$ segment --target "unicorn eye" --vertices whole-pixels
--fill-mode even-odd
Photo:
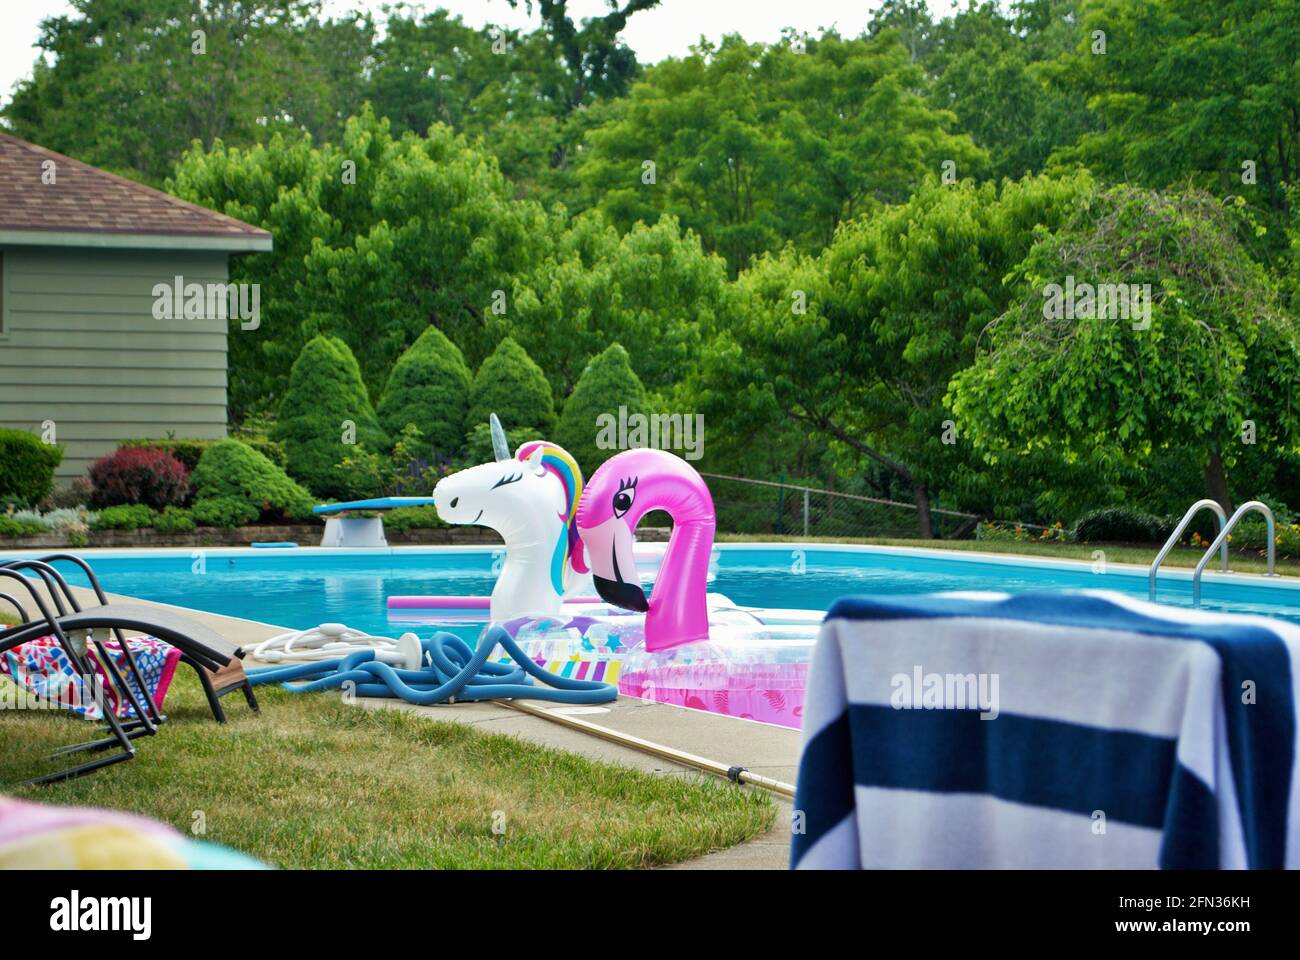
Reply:
[[[521,472],[512,476],[508,475],[502,477],[495,483],[491,489],[495,489],[504,485],[517,482],[522,479],[523,473]]]
[[[624,516],[634,503],[635,495],[636,477],[629,481],[621,481],[619,489],[615,494],[612,500],[614,516],[619,519]]]

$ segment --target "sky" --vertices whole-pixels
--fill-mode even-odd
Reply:
[[[642,63],[653,63],[665,57],[682,55],[702,35],[714,40],[729,32],[739,33],[750,41],[775,41],[786,25],[814,34],[819,28],[835,26],[843,34],[854,35],[862,31],[880,0],[663,0],[660,7],[632,15],[623,37]],[[43,18],[71,13],[72,7],[66,0],[6,0],[0,7],[0,99],[7,101],[15,82],[30,75],[31,66],[39,52],[34,46],[39,35],[39,24]],[[536,16],[530,19],[522,8],[515,10],[504,0],[445,0],[412,5],[427,9],[446,8],[472,26],[493,23],[522,28],[537,24]],[[326,12],[335,16],[354,9],[368,9],[378,15],[385,0],[326,0]],[[606,0],[570,0],[570,13],[576,20],[606,11]],[[954,6],[953,0],[927,0],[933,16],[945,16]]]

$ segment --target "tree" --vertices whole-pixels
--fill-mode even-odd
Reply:
[[[373,195],[392,142],[384,122],[368,110],[348,122],[340,144],[315,147],[308,136],[273,135],[267,144],[243,148],[215,142],[209,150],[196,143],[182,158],[167,189],[185,199],[267,229],[274,235],[273,251],[230,259],[230,282],[259,284],[261,291],[261,320],[256,329],[246,331],[236,317],[229,326],[229,413],[232,423],[279,406],[292,364],[314,332],[303,320],[309,313],[303,293],[307,270],[306,257],[317,244],[331,246],[351,243],[358,234],[374,224]]]
[[[273,252],[231,260],[231,281],[261,284],[263,315],[256,330],[245,330],[233,319],[230,330],[230,407],[233,420],[280,402],[287,372],[306,341],[322,333],[344,340],[356,356],[372,398],[377,398],[396,359],[429,325],[439,326],[476,363],[502,335],[489,333],[484,323],[511,290],[515,276],[532,269],[548,236],[560,226],[547,220],[535,203],[515,201],[491,158],[442,125],[432,129],[426,139],[410,133],[394,140],[387,123],[368,109],[347,124],[341,144],[316,147],[306,138],[273,138],[267,146],[195,148],[184,156],[172,187],[180,196],[271,230],[276,241]]]
[[[989,173],[996,179],[1042,172],[1054,148],[1072,146],[1092,124],[1085,103],[1049,80],[1060,70],[1054,60],[1074,48],[1083,34],[1077,15],[1077,0],[1043,0],[1017,5],[1008,17],[992,1],[972,6],[934,25],[923,66],[933,79],[928,97],[933,104],[955,113],[958,127],[990,155]]]
[[[1098,129],[1083,136],[1076,148],[1062,151],[1067,159],[1082,159],[1102,175],[1160,189],[1189,179],[1208,190],[1241,193],[1262,209],[1284,215],[1288,204],[1283,184],[1300,180],[1300,47],[1296,42],[1295,5],[1291,0],[1226,0],[1210,4],[1194,0],[1153,0],[1138,5],[1119,0],[1103,0],[1085,6],[1081,42],[1064,58],[1056,79],[1069,94],[1087,103],[1098,121]],[[1105,55],[1095,54],[1098,32],[1104,37]],[[1246,180],[1248,161],[1253,167],[1253,182]]]
[[[948,488],[956,492],[973,456],[943,399],[950,378],[973,359],[978,332],[999,313],[1008,296],[1002,278],[1026,253],[1036,229],[1047,229],[1065,217],[1086,182],[1036,178],[1005,186],[927,183],[909,202],[845,225],[820,258],[805,257],[790,250],[761,258],[738,281],[740,300],[704,351],[691,381],[714,430],[752,435],[758,425],[790,420],[851,452],[864,471],[869,463],[891,475],[916,503],[921,537],[933,536],[930,510],[935,493]]]
[[[1068,458],[1102,447],[1127,462],[1141,464],[1160,451],[1192,450],[1204,466],[1204,492],[1230,509],[1229,475],[1250,420],[1252,442],[1281,451],[1294,450],[1300,430],[1300,343],[1293,320],[1279,312],[1273,284],[1236,239],[1235,210],[1197,191],[1166,194],[1120,186],[1098,196],[1053,235],[1041,236],[1015,275],[1015,298],[986,333],[986,344],[971,367],[956,376],[949,398],[968,435],[990,459],[1046,447]],[[1117,292],[1140,290],[1149,284],[1145,312],[1120,311]],[[1074,303],[1067,296],[1078,284]]]
[[[413,424],[421,431],[421,441],[415,445],[416,453],[423,456],[452,457],[462,445],[471,385],[471,374],[460,350],[435,327],[428,327],[398,359],[387,382],[378,409],[379,422],[395,438],[406,425]]]
[[[307,342],[291,370],[288,386],[272,436],[284,444],[290,476],[307,486],[316,496],[347,498],[366,495],[372,491],[358,488],[355,477],[339,464],[355,447],[373,451],[383,448],[386,441],[368,396],[355,358],[344,342],[334,337],[318,336]]]
[[[703,251],[698,236],[681,230],[676,220],[667,216],[652,226],[638,225],[622,236],[595,214],[580,215],[557,234],[547,255],[532,272],[516,282],[512,311],[500,318],[489,317],[489,329],[501,335],[512,334],[550,376],[557,402],[571,392],[589,359],[614,341],[628,345],[633,368],[648,390],[660,394],[678,381],[697,347],[700,330],[721,312],[729,292],[724,261]]]
[[[218,139],[249,145],[277,131],[306,132],[317,137],[338,136],[340,123],[357,105],[351,98],[363,56],[373,38],[373,24],[367,16],[334,21],[322,17],[320,0],[259,0],[237,3],[211,0],[71,0],[75,15],[46,18],[37,45],[43,50],[30,79],[22,81],[4,113],[14,133],[89,163],[157,185],[171,172],[173,162],[194,139],[209,147]]]
[[[586,477],[590,476],[600,465],[620,451],[616,445],[601,443],[601,430],[609,423],[601,417],[613,417],[616,424],[621,416],[644,415],[649,411],[644,388],[633,370],[627,351],[618,343],[614,343],[590,361],[564,406],[556,432],[556,442],[576,458]]]
[[[299,297],[312,305],[306,328],[342,337],[354,349],[373,394],[402,350],[430,325],[439,327],[473,365],[482,361],[495,341],[487,328],[488,318],[510,310],[508,299],[514,278],[531,270],[539,262],[543,244],[557,226],[549,221],[536,202],[516,200],[493,159],[444,126],[436,125],[422,138],[409,133],[382,146],[370,201],[373,224],[335,246],[317,243],[305,257]]]
[[[804,53],[790,47],[793,38],[775,46],[750,44],[733,34],[715,48],[704,42],[685,59],[669,59],[648,70],[626,99],[607,105],[608,120],[590,132],[579,176],[590,199],[621,231],[669,212],[701,237],[706,250],[722,253],[735,274],[759,253],[774,250],[790,239],[810,253],[828,242],[838,223],[870,208],[871,203],[903,200],[927,172],[937,174],[943,161],[953,161],[963,177],[978,170],[984,156],[966,137],[947,132],[955,117],[931,106],[916,92],[925,79],[892,33],[877,38],[849,40],[828,33],[806,41]]]
[[[471,432],[480,424],[487,423],[489,415],[495,411],[503,424],[509,424],[513,430],[539,438],[549,437],[556,423],[551,387],[542,370],[513,338],[505,337],[487,358],[476,373],[471,387],[467,427]]]

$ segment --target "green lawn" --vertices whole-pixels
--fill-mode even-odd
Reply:
[[[252,716],[235,694],[225,700],[231,721],[223,727],[212,722],[192,671],[182,667],[166,703],[171,719],[157,736],[140,742],[137,758],[77,780],[51,786],[11,790],[15,795],[56,803],[99,805],[146,814],[187,831],[200,815],[206,823],[205,839],[232,846],[280,867],[351,868],[641,868],[683,861],[750,839],[771,827],[776,809],[764,791],[701,777],[656,776],[500,735],[394,710],[375,711],[344,705],[335,694],[296,695],[259,687],[262,716]],[[11,784],[49,769],[40,758],[53,748],[87,738],[88,725],[50,712],[0,712],[0,783]]]
[[[1127,544],[1096,544],[961,540],[934,540],[883,538],[806,538],[795,536],[718,534],[718,542],[811,542],[879,545],[1037,556],[1060,559],[1094,561],[1094,551],[1103,550],[1107,563],[1125,563],[1149,566],[1158,551],[1158,547]],[[1264,574],[1267,569],[1266,559],[1254,552],[1230,552],[1230,569],[1237,572]],[[1180,546],[1173,549],[1162,566],[1194,568],[1205,551],[1201,549]],[[1278,574],[1289,576],[1300,576],[1300,561],[1278,557],[1275,567]],[[1217,570],[1216,562],[1209,565],[1208,570]]]

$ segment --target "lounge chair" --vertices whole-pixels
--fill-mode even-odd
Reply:
[[[100,662],[112,683],[134,710],[135,719],[122,723],[110,708],[102,711],[111,736],[62,749],[55,754],[120,748],[115,754],[31,782],[50,782],[76,776],[131,758],[134,753],[131,738],[153,734],[165,719],[151,697],[122,631],[126,630],[149,634],[179,649],[182,661],[195,668],[216,721],[226,722],[220,700],[225,694],[241,689],[250,708],[256,712],[259,708],[251,686],[242,670],[243,650],[208,628],[165,608],[109,602],[87,562],[71,554],[55,554],[36,560],[17,560],[0,566],[0,577],[15,581],[26,590],[40,616],[32,619],[19,601],[9,594],[0,595],[17,609],[23,622],[0,631],[0,654],[38,637],[53,636],[80,675],[91,676],[94,672],[85,659],[89,643],[95,646]],[[60,561],[75,563],[86,575],[101,605],[83,611],[68,583],[51,564]],[[111,633],[118,641],[134,685],[127,683],[103,645]],[[54,605],[49,603],[23,571],[32,570],[43,582]]]

